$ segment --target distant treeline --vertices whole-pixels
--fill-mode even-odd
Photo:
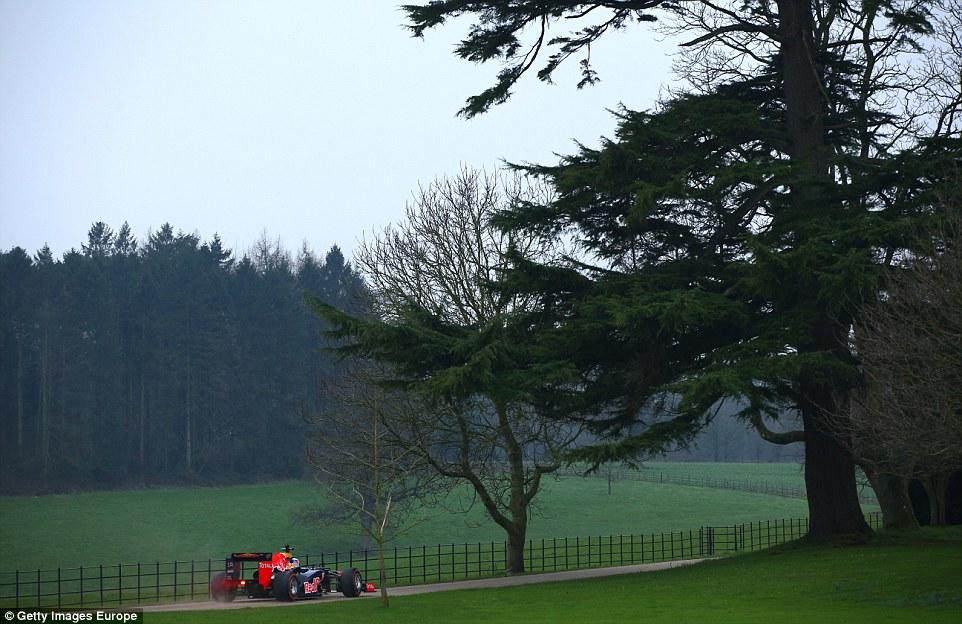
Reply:
[[[306,291],[340,307],[349,306],[363,283],[335,245],[321,261],[306,247],[295,257],[264,238],[239,259],[215,237],[206,242],[165,225],[141,242],[135,239],[126,223],[115,233],[104,223],[95,223],[80,251],[72,250],[56,260],[47,246],[32,256],[19,246],[0,254],[0,489],[7,493],[184,481],[231,482],[300,476],[303,464],[303,412],[318,408],[320,379],[331,358],[321,350],[320,324],[302,301]]]

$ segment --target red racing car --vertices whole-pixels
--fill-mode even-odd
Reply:
[[[290,601],[321,596],[332,591],[331,579],[336,580],[336,591],[340,591],[345,597],[356,597],[365,592],[375,592],[374,584],[364,582],[359,571],[353,567],[340,571],[321,566],[302,566],[288,545],[275,553],[253,552],[234,552],[225,559],[225,571],[214,575],[210,581],[210,593],[213,600],[225,602],[232,601],[240,594],[245,594],[249,598],[274,598],[279,601]],[[251,579],[242,578],[244,562],[258,562]]]

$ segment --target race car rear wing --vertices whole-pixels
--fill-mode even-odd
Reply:
[[[239,579],[242,573],[243,562],[248,561],[258,562],[258,568],[262,567],[264,563],[272,561],[273,553],[255,552],[235,552],[225,559],[225,570],[229,578],[234,579]]]
[[[228,559],[239,561],[270,561],[274,554],[269,552],[266,553],[262,552],[258,553],[252,552],[241,552],[237,553],[231,553]]]

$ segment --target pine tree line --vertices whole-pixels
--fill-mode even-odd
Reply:
[[[4,493],[176,482],[238,482],[299,476],[303,468],[303,412],[319,407],[318,379],[328,369],[330,356],[321,351],[320,322],[305,308],[303,292],[348,308],[363,283],[335,245],[321,261],[305,246],[295,258],[265,237],[238,260],[216,235],[205,243],[166,224],[140,243],[125,223],[116,233],[100,221],[91,227],[86,244],[56,260],[47,245],[32,256],[18,246],[0,254],[0,420],[4,433],[0,442],[0,487]]]

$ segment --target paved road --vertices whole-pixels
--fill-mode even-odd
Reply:
[[[494,588],[583,579],[655,571],[691,565],[702,561],[702,558],[669,562],[567,571],[509,577],[502,577],[390,588],[390,596],[403,596],[444,591],[471,589]],[[280,602],[272,599],[252,600],[241,598],[231,603],[203,602],[176,603],[142,607],[145,612],[231,609],[276,606],[290,606],[336,602],[348,599],[339,594],[332,594],[317,600],[307,600],[295,602]],[[363,599],[372,599],[380,594],[364,594]]]

